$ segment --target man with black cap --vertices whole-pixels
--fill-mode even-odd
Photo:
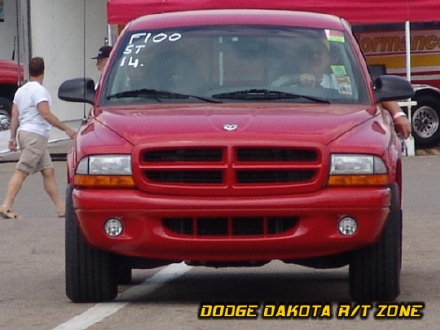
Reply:
[[[91,58],[97,60],[96,65],[99,72],[102,72],[106,64],[112,48],[111,46],[104,46],[100,48],[97,56]]]

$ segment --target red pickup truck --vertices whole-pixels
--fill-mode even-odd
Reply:
[[[130,22],[119,37],[96,91],[94,82],[87,78],[70,79],[60,86],[57,96],[66,101],[91,103],[93,107],[76,136],[74,147],[68,155],[68,176],[66,230],[66,293],[73,302],[106,301],[116,298],[118,284],[130,281],[132,269],[154,267],[182,261],[192,265],[215,266],[257,266],[276,260],[319,268],[349,266],[350,295],[356,300],[393,300],[399,295],[400,285],[402,222],[401,200],[402,180],[401,144],[395,132],[391,116],[377,105],[380,101],[408,98],[414,93],[411,85],[402,78],[384,75],[373,81],[347,22],[335,16],[292,11],[231,9],[227,10],[200,10],[149,15]],[[315,70],[324,63],[326,68],[319,76]]]
[[[23,66],[14,61],[0,59],[0,130],[4,130],[9,129],[12,104],[12,102],[15,92],[24,78]]]

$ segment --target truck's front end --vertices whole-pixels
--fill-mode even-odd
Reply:
[[[398,276],[400,269],[400,146],[389,115],[376,106],[375,95],[365,64],[347,25],[336,17],[279,11],[239,10],[223,10],[164,14],[141,18],[127,26],[115,47],[96,96],[88,99],[94,106],[87,120],[78,133],[74,149],[69,156],[68,212],[66,222],[67,292],[73,301],[108,300],[116,296],[116,284],[121,270],[184,261],[196,265],[259,265],[275,259],[315,266],[335,267],[350,263],[352,295],[357,299],[393,299],[399,293]],[[98,294],[78,284],[85,278],[96,279],[98,273],[102,276],[91,285],[100,287]],[[365,267],[366,263],[381,263],[392,275],[386,285],[382,285],[385,275],[375,267]],[[365,249],[390,250],[389,255],[374,261]],[[97,261],[91,265],[79,251],[83,249]],[[66,88],[60,88],[60,97],[66,98]],[[364,292],[366,283],[372,288]],[[365,272],[373,273],[365,279]]]

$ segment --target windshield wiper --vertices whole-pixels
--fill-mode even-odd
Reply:
[[[200,100],[207,102],[216,103],[222,103],[221,101],[210,98],[194,95],[173,92],[153,89],[140,89],[134,90],[125,91],[113,94],[106,97],[107,101],[113,98],[120,98],[139,97],[139,96],[152,98],[158,101],[158,102],[162,102],[162,99],[183,99],[192,98]]]
[[[255,100],[270,100],[293,99],[298,99],[302,98],[316,102],[323,103],[329,103],[331,102],[327,99],[306,95],[300,94],[296,94],[277,90],[261,89],[248,89],[244,90],[239,90],[235,91],[216,94],[212,95],[212,98],[227,99]]]

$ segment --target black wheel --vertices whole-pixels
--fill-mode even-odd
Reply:
[[[412,125],[414,141],[417,147],[432,147],[438,145],[440,142],[440,126],[439,122],[440,118],[440,98],[430,95],[420,95],[413,98],[417,101],[417,105],[412,110]]]
[[[0,98],[0,130],[5,130],[9,129],[11,117],[11,112],[12,104],[8,99],[1,97]]]
[[[132,280],[132,268],[129,266],[123,265],[119,265],[117,269],[117,280],[118,284],[130,284]]]
[[[114,255],[108,252],[97,249],[88,245],[83,236],[79,227],[77,218],[73,208],[72,195],[72,188],[68,186],[66,196],[66,215],[65,238],[65,257],[66,295],[74,302],[100,302],[113,300],[117,295],[117,274],[113,271],[114,267]]]
[[[392,203],[384,231],[381,238],[376,244],[359,250],[354,252],[351,257],[349,269],[350,279],[350,295],[356,301],[392,301],[400,294],[400,282],[402,234],[402,213],[400,207],[399,191],[397,185],[392,188],[393,194]]]

